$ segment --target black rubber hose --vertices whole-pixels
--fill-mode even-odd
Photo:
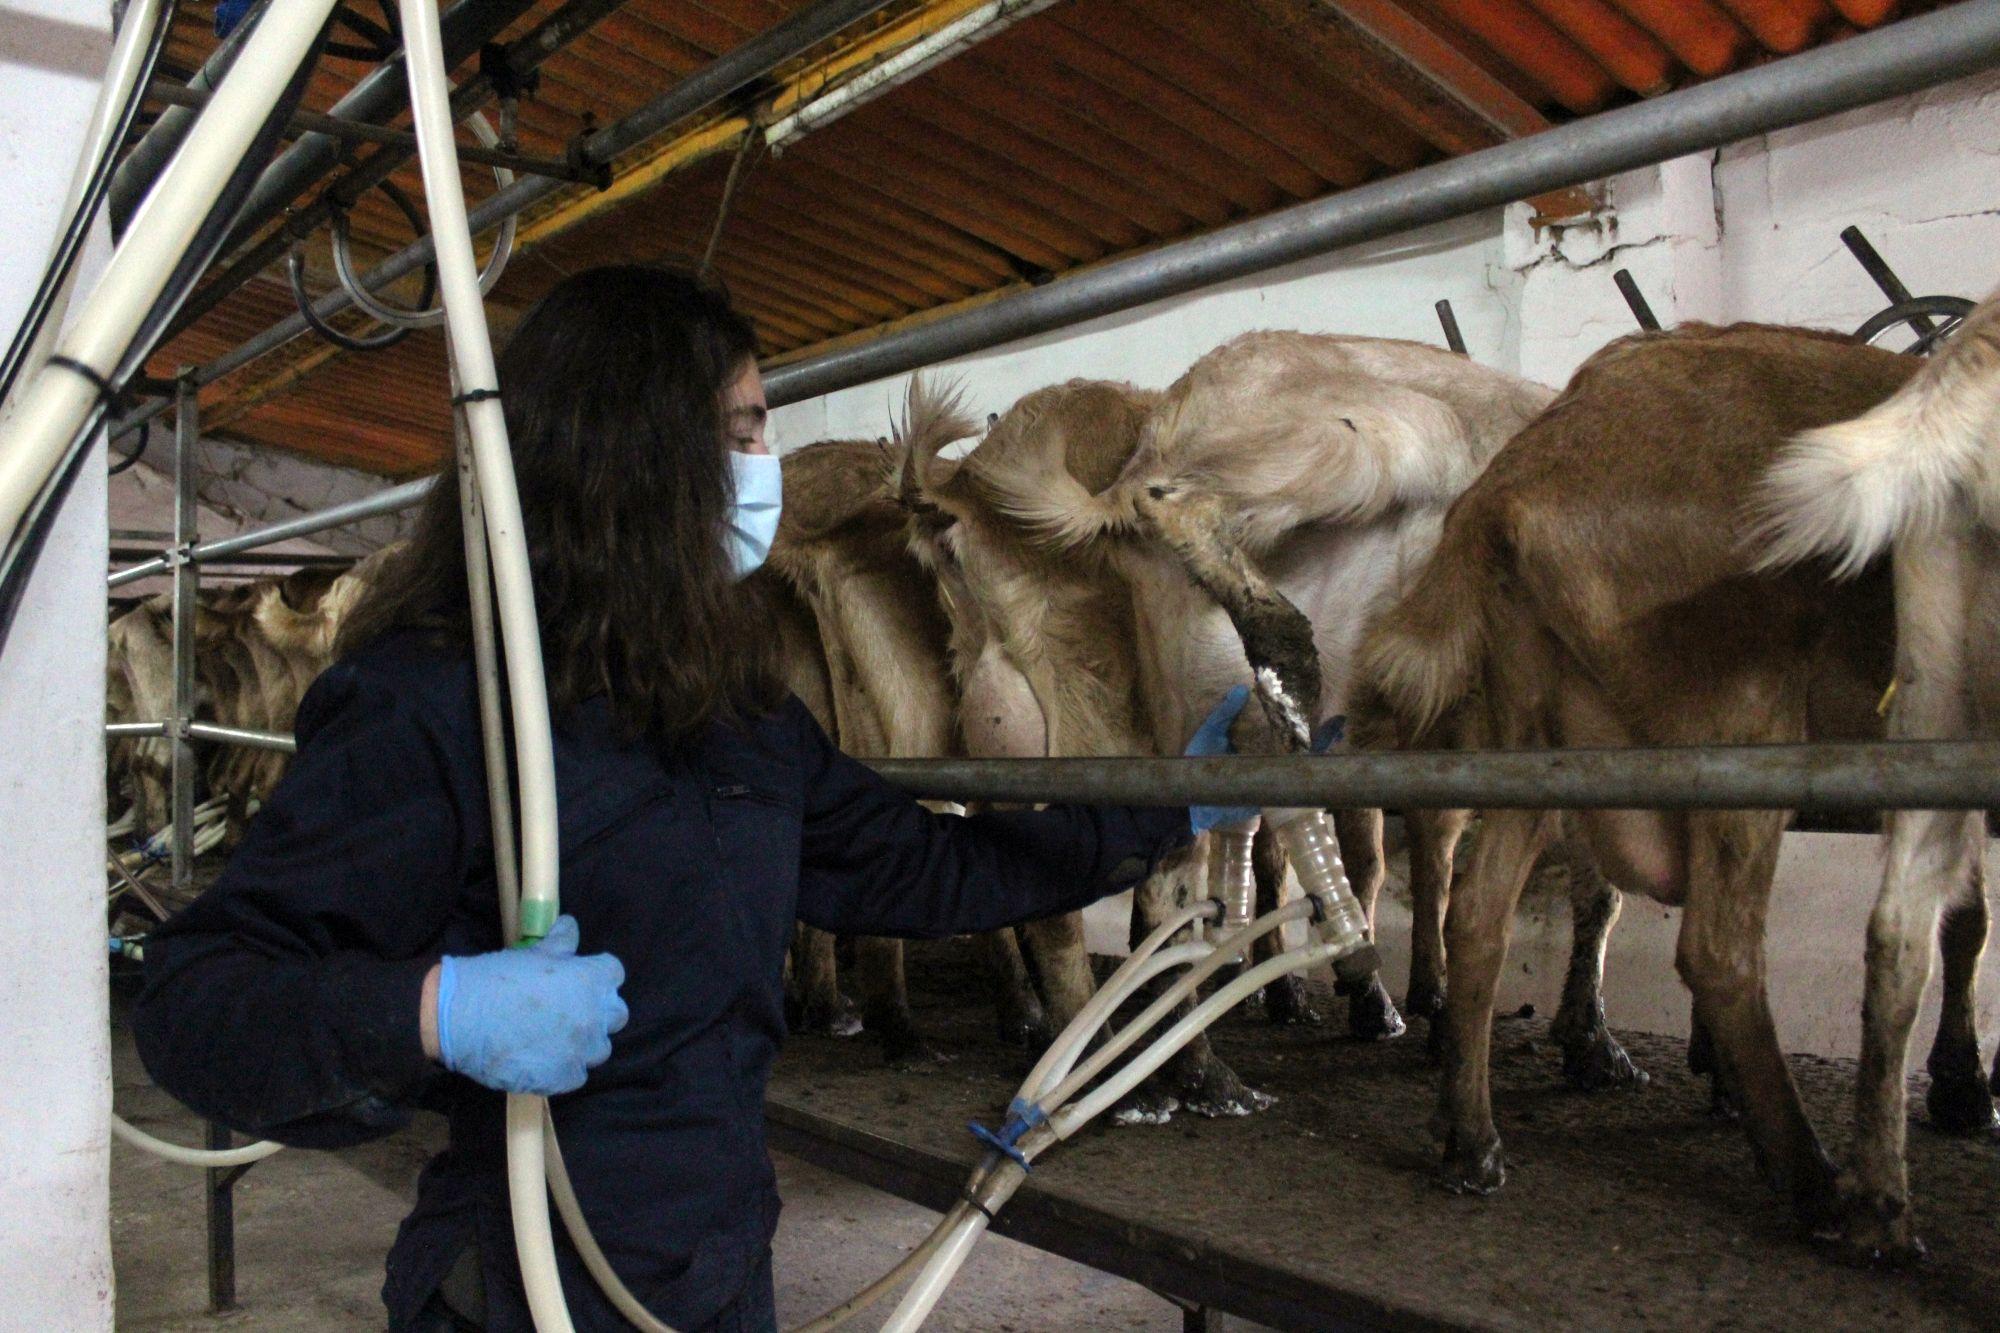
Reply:
[[[141,423],[139,430],[139,443],[133,452],[107,469],[107,477],[116,476],[128,471],[140,461],[149,447],[152,431],[152,423],[149,421]]]
[[[298,106],[318,60],[328,30],[324,28],[221,190],[220,194],[109,378],[114,387],[126,383],[153,350],[153,345],[223,245],[254,184],[283,141],[285,127]],[[4,654],[27,582],[95,436],[113,404],[101,397],[29,510],[0,560],[0,654]]]
[[[1946,319],[1952,322],[1939,328],[1931,328],[1925,323],[1917,344],[1908,350],[1921,354],[1925,352],[1951,328],[1976,308],[1976,301],[1954,296],[1927,296],[1898,301],[1873,316],[1856,329],[1853,335],[1856,341],[1867,343],[1894,326],[1907,323],[1915,327],[1918,321],[1933,317]]]
[[[117,115],[115,131],[108,137],[104,153],[93,167],[75,211],[59,239],[57,249],[0,364],[0,403],[13,392],[29,351],[45,325],[59,293],[68,278],[110,186],[118,155],[134,124],[172,24],[175,10],[174,0],[167,0],[160,12],[138,75]]]

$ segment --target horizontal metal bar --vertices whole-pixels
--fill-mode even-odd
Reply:
[[[1380,238],[1708,149],[1950,81],[2000,63],[2000,3],[1959,4],[1705,83],[1588,117],[1498,146],[1376,181],[1026,289],[967,309],[764,369],[765,389],[772,406],[792,403]]]
[[[425,477],[358,499],[230,537],[197,544],[190,552],[190,558],[196,562],[221,562],[226,557],[411,507],[423,499],[434,480]],[[171,562],[164,556],[110,574],[107,585],[113,588],[167,571]]]
[[[288,734],[270,733],[196,721],[188,724],[188,738],[291,753],[296,752],[297,745],[294,737]]]
[[[303,110],[295,111],[288,122],[288,133],[295,137],[308,133],[325,134],[349,143],[374,143],[414,149],[417,137],[410,131]],[[561,159],[541,158],[462,142],[454,146],[461,161],[550,177],[567,182],[595,182],[597,174]],[[213,94],[172,82],[156,80],[148,89],[147,97],[177,106],[199,109],[207,104]]]
[[[293,753],[297,748],[295,738],[290,734],[266,732],[192,720],[187,727],[188,739],[206,741]],[[108,739],[157,737],[169,734],[170,723],[166,721],[106,723],[105,734]]]
[[[1029,760],[869,760],[870,767],[912,795],[938,800],[1175,805],[1448,808],[1816,809],[2000,809],[2000,742],[1896,742],[1855,744],[1566,750],[1375,753],[1207,759],[1120,758]]]
[[[328,553],[253,552],[226,558],[204,560],[203,564],[254,567],[344,568],[355,563],[355,557]],[[112,561],[152,558],[148,547],[113,546],[110,553]]]

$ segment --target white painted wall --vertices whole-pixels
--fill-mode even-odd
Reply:
[[[102,461],[88,459],[28,589],[0,670],[0,892],[9,906],[7,929],[0,931],[0,1140],[8,1145],[0,1167],[0,1326],[11,1329],[86,1330],[112,1327],[112,1280],[108,1225],[108,1118],[110,1098],[104,902],[102,741],[104,488]],[[63,0],[6,0],[0,7],[0,178],[8,183],[9,207],[0,214],[0,329],[12,334],[39,278],[109,49],[106,7]],[[84,261],[86,282],[105,258],[101,239]]]
[[[1852,329],[1887,303],[1837,239],[1842,227],[1857,223],[1916,293],[1981,297],[2000,283],[2000,73],[1614,179],[1601,215],[1553,234],[1533,231],[1524,206],[1481,215],[966,357],[936,370],[962,380],[969,406],[985,415],[1037,387],[1078,375],[1164,387],[1205,351],[1243,331],[1268,327],[1360,333],[1443,343],[1431,304],[1449,296],[1474,358],[1558,386],[1595,350],[1636,327],[1610,275],[1629,267],[1663,323],[1749,319]],[[1800,834],[1787,840],[1770,921],[1772,990],[1781,1034],[1790,1049],[1851,1056],[1857,1047],[1861,946],[1880,867],[1872,839]],[[1676,913],[1633,900],[1613,942],[1608,1000],[1613,1023],[1642,1030],[1684,1034],[1687,1000],[1671,966]],[[770,435],[780,452],[820,438],[885,435],[906,383],[901,376],[777,410]],[[1533,903],[1523,909],[1501,1002],[1554,1008],[1568,946],[1567,910]],[[1387,904],[1383,940],[1397,991],[1406,972],[1407,906]],[[1120,903],[1105,903],[1091,914],[1092,947],[1122,953],[1126,931]],[[2000,1028],[2000,955],[1987,955],[1985,1032]],[[1928,1042],[1938,990],[1935,982],[1918,1040]]]

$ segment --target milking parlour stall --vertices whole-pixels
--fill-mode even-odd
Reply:
[[[2000,1326],[2000,1012],[1985,881],[2000,763],[2000,3],[1924,0],[0,0],[0,166],[12,200],[0,273],[0,870],[14,924],[0,941],[5,1329],[811,1330],[1984,1328]],[[631,724],[634,702],[713,697],[697,731]]]

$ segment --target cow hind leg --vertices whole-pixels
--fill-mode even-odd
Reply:
[[[1807,1227],[1822,1227],[1837,1214],[1832,1169],[1807,1118],[1779,1045],[1764,986],[1764,927],[1785,813],[1780,811],[1716,811],[1688,816],[1688,885],[1676,956],[1677,970],[1694,995],[1695,1016],[1710,1034],[1717,1064],[1742,1095],[1745,1127],[1761,1170],[1773,1187],[1788,1195],[1799,1218]]]
[[[1979,1135],[1999,1125],[1991,1089],[1981,1063],[1977,1019],[1976,981],[1989,927],[1983,861],[1979,853],[1980,830],[1975,827],[1969,834],[1968,871],[1959,900],[1945,909],[1938,933],[1943,969],[1943,1007],[1926,1068],[1932,1080],[1926,1102],[1932,1125],[1943,1132]]]
[[[838,1037],[850,1037],[861,1031],[862,1020],[854,1005],[839,990],[837,979],[836,940],[832,934],[801,924],[798,928],[794,943],[795,1031]]]
[[[1870,1260],[1900,1262],[1921,1258],[1924,1249],[1915,1234],[1909,1204],[1906,1163],[1906,1065],[1910,1035],[1928,978],[1931,942],[1941,904],[1971,882],[1971,862],[1978,856],[1978,818],[1957,812],[1901,811],[1891,818],[1885,879],[1869,923],[1866,982],[1853,1159],[1840,1181],[1842,1212],[1837,1241],[1848,1254]],[[1976,1050],[1971,1065],[1977,1078]]]
[[[1273,1098],[1246,1085],[1230,1066],[1215,1053],[1205,1033],[1197,1035],[1162,1067],[1153,1095],[1205,1117],[1245,1116],[1272,1106]],[[1135,891],[1132,930],[1134,941],[1148,933],[1175,910],[1206,895],[1206,858],[1195,854],[1206,846],[1198,842],[1196,847],[1169,859]],[[1135,1013],[1172,983],[1172,973],[1148,984],[1135,1001]],[[1142,1101],[1127,1103],[1116,1115],[1125,1123],[1139,1122],[1149,1114]],[[1152,1031],[1157,1036],[1194,1006],[1190,999]]]
[[[1444,1147],[1442,1182],[1453,1192],[1487,1194],[1500,1187],[1505,1179],[1504,1158],[1492,1117],[1489,1078],[1493,1000],[1506,952],[1515,905],[1547,835],[1547,816],[1535,811],[1507,810],[1487,813],[1465,880],[1458,888],[1446,924],[1448,986],[1439,1025],[1443,1031],[1441,1095],[1437,1124]]]
[[[1429,1052],[1433,1061],[1442,1057],[1443,1028],[1439,1020],[1445,1005],[1446,958],[1444,932],[1457,846],[1470,821],[1470,812],[1462,810],[1412,810],[1406,812],[1412,920],[1410,975],[1403,1012],[1423,1019],[1429,1027]]]
[[[856,943],[856,970],[862,997],[863,1027],[879,1041],[886,1062],[899,1067],[943,1061],[946,1057],[925,1041],[910,1011],[905,974],[905,950],[902,940],[882,937],[861,937]]]
[[[1004,1044],[1031,1049],[1043,1047],[1056,1035],[1050,1027],[1014,929],[1003,928],[982,937],[989,978],[993,988],[998,1036]]]
[[[1560,1004],[1550,1034],[1561,1049],[1564,1075],[1573,1087],[1588,1092],[1622,1085],[1643,1086],[1649,1077],[1633,1063],[1606,1025],[1602,988],[1605,947],[1621,908],[1621,895],[1601,874],[1586,850],[1566,838],[1557,849],[1568,871],[1572,919],[1572,947]]]
[[[1378,808],[1335,812],[1336,831],[1342,858],[1354,893],[1367,918],[1372,940],[1378,899],[1385,876],[1383,848],[1383,814]],[[1377,973],[1362,980],[1337,982],[1336,990],[1348,999],[1350,1032],[1356,1038],[1369,1041],[1396,1038],[1406,1030],[1405,1023]]]
[[[1287,883],[1288,863],[1275,834],[1261,826],[1253,841],[1253,864],[1256,882],[1256,910],[1261,916],[1277,909],[1283,904]],[[1274,1025],[1318,1024],[1322,1018],[1311,1005],[1305,980],[1299,973],[1291,973],[1269,982],[1256,999],[1261,1002],[1265,1017]],[[1262,936],[1253,947],[1254,960],[1260,963],[1276,956],[1284,949],[1283,931]]]

